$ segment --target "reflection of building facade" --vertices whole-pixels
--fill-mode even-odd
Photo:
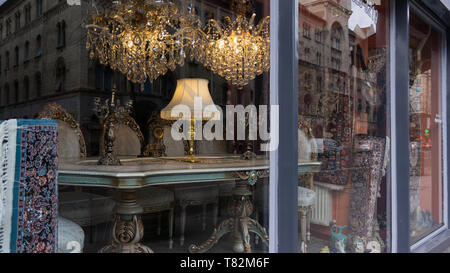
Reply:
[[[386,126],[384,109],[386,74],[385,68],[387,53],[381,37],[386,34],[382,29],[377,29],[377,35],[369,35],[368,29],[350,28],[349,21],[352,14],[352,1],[317,1],[301,0],[299,7],[299,117],[309,124],[316,139],[323,139],[323,152],[319,152],[319,158],[322,162],[322,173],[314,176],[314,190],[317,194],[317,200],[312,215],[312,235],[320,237],[330,236],[328,226],[331,220],[336,220],[338,225],[348,225],[351,215],[350,200],[352,195],[351,170],[354,163],[352,159],[354,139],[356,135],[380,136],[384,134]],[[326,139],[333,141],[337,146],[335,151],[328,150]]]
[[[81,6],[69,6],[66,1],[49,0],[45,1],[9,0],[0,6],[0,119],[21,118],[35,118],[48,102],[54,102],[59,104],[75,117],[84,133],[89,154],[97,154],[101,126],[94,114],[94,97],[109,97],[115,83],[118,90],[117,96],[123,100],[133,99],[135,103],[133,115],[141,127],[145,127],[153,109],[160,109],[168,102],[175,87],[176,79],[180,77],[199,77],[215,80],[210,88],[213,98],[219,105],[225,103],[226,86],[223,80],[196,64],[187,64],[173,73],[169,73],[150,84],[145,84],[143,92],[140,86],[127,81],[125,77],[91,60],[85,47],[85,30],[83,26],[90,8],[88,1],[81,1]],[[202,19],[219,18],[230,14],[225,3],[208,4],[208,1],[197,1],[197,8]]]

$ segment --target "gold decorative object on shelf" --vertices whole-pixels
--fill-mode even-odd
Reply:
[[[257,76],[269,70],[270,66],[270,48],[269,17],[265,17],[259,24],[255,26],[254,21],[257,14],[253,14],[249,21],[246,17],[246,12],[251,4],[250,0],[237,0],[231,5],[237,14],[235,21],[228,17],[225,18],[225,24],[221,25],[218,21],[212,19],[207,23],[204,31],[207,37],[207,41],[204,58],[201,62],[209,69],[223,77],[232,84],[241,88],[246,85]]]
[[[110,66],[113,70],[117,70],[126,75],[130,81],[143,85],[147,80],[152,81],[170,70],[175,70],[177,65],[183,65],[185,56],[182,42],[174,38],[183,36],[178,33],[170,33],[177,29],[178,19],[178,9],[175,4],[168,0],[122,0],[114,1],[111,7],[106,9],[104,13],[94,13],[90,24],[86,25],[87,31],[87,41],[86,46],[92,59],[97,57],[101,64]]]
[[[194,146],[195,138],[195,126],[196,118],[200,116],[202,120],[216,120],[221,118],[215,114],[220,111],[214,103],[211,97],[208,86],[208,80],[191,78],[192,79],[181,79],[177,81],[177,86],[171,102],[161,111],[161,118],[168,120],[185,120],[190,122],[190,128],[188,142],[189,140],[189,154],[182,160],[187,162],[194,163],[199,161],[195,156]],[[171,112],[180,106],[186,106],[189,108],[190,112],[188,116],[183,115],[181,116],[173,116]],[[202,109],[195,109],[195,98],[201,98],[202,104]]]
[[[166,155],[166,147],[164,143],[164,126],[170,126],[170,121],[165,120],[161,119],[158,111],[153,111],[152,115],[147,122],[148,126],[148,132],[149,142],[144,150],[144,156],[161,157]]]

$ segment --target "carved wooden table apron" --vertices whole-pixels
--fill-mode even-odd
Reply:
[[[180,161],[176,158],[121,158],[122,166],[97,166],[97,159],[61,163],[58,172],[58,185],[65,185],[89,187],[103,187],[112,188],[117,191],[116,219],[112,231],[113,243],[102,248],[99,252],[146,253],[151,253],[152,249],[140,243],[143,236],[144,230],[140,215],[143,213],[143,209],[137,202],[137,191],[148,186],[172,186],[181,184],[204,183],[219,183],[223,181],[236,180],[236,185],[233,191],[233,199],[230,203],[228,210],[231,217],[219,225],[209,240],[199,246],[191,245],[188,251],[195,252],[207,252],[225,233],[234,232],[235,243],[233,249],[237,252],[251,252],[249,232],[253,232],[262,239],[264,243],[268,244],[268,236],[264,228],[256,221],[249,217],[253,210],[250,187],[256,183],[258,179],[269,175],[269,160],[262,158],[251,160],[243,160],[235,156],[219,157],[200,157],[201,162],[192,164]],[[299,167],[299,172],[317,172],[320,168],[320,162],[300,162]]]

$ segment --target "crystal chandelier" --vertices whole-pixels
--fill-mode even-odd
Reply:
[[[249,21],[246,17],[246,13],[251,7],[251,0],[238,0],[233,2],[232,7],[237,14],[237,18],[233,21],[227,16],[223,25],[214,20],[210,20],[205,27],[205,32],[207,39],[204,53],[201,57],[200,61],[209,69],[223,77],[232,84],[241,88],[246,85],[257,76],[269,70],[270,66],[270,48],[269,17],[265,17],[258,25],[253,24],[257,14],[253,14]]]
[[[86,47],[91,58],[97,58],[101,64],[110,66],[113,70],[117,70],[124,74],[131,82],[140,83],[142,88],[148,77],[150,82],[171,70],[175,70],[176,66],[184,64],[185,55],[183,49],[183,43],[174,38],[181,35],[175,33],[175,27],[178,21],[178,8],[169,0],[122,0],[113,2],[112,7],[101,14],[94,12],[91,19],[92,23],[87,25],[87,40]]]

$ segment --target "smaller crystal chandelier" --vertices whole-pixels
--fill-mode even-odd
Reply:
[[[101,64],[110,66],[113,70],[117,70],[126,75],[129,80],[143,85],[148,78],[150,82],[171,70],[175,70],[176,66],[184,63],[183,45],[174,38],[173,32],[177,23],[178,9],[175,4],[168,0],[116,0],[103,14],[93,13],[92,18],[92,23],[87,25],[87,41],[86,46],[92,59],[97,57]]]
[[[205,32],[207,39],[204,50],[205,51],[200,60],[207,68],[223,77],[232,84],[241,88],[246,85],[257,76],[270,69],[270,48],[269,17],[265,17],[258,25],[254,25],[256,14],[253,14],[249,21],[246,17],[247,10],[252,6],[250,0],[237,0],[232,4],[232,9],[238,14],[234,21],[230,18],[226,16],[223,26],[214,20],[210,20],[206,25]]]

